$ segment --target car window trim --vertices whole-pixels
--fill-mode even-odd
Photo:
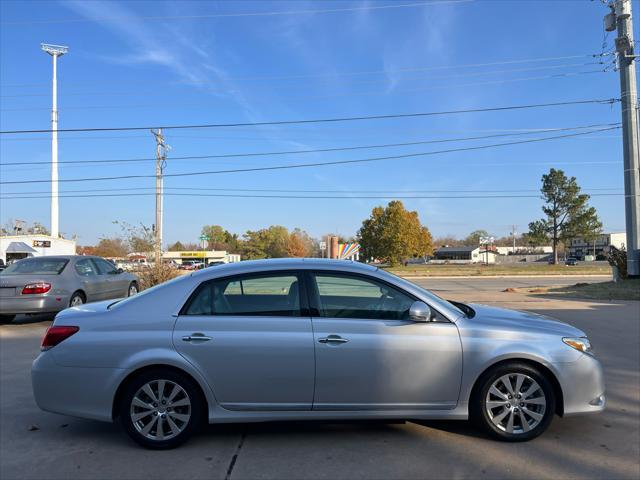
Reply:
[[[73,269],[76,274],[77,275],[82,278],[93,277],[97,276],[98,275],[98,271],[96,266],[92,260],[91,258],[80,258],[75,261],[73,265]],[[80,261],[88,261],[91,266],[93,270],[92,274],[87,276],[80,274],[76,268],[76,267]]]
[[[185,316],[192,317],[196,316],[209,317],[242,317],[255,318],[259,317],[278,318],[283,318],[283,315],[240,315],[236,314],[190,315],[186,313],[191,304],[204,287],[205,289],[210,283],[230,279],[234,281],[240,281],[244,279],[251,278],[282,276],[295,276],[298,282],[299,308],[299,315],[290,318],[298,318],[311,317],[309,309],[309,301],[307,291],[306,279],[303,271],[295,269],[293,270],[274,270],[227,275],[206,280],[200,283],[189,296],[187,300],[179,311],[177,316]]]
[[[418,297],[414,294],[392,283],[380,278],[358,272],[350,272],[338,270],[310,269],[307,270],[309,290],[309,305],[312,318],[344,320],[380,321],[407,322],[407,320],[381,319],[369,318],[349,318],[327,317],[321,315],[320,308],[319,290],[315,279],[316,275],[325,275],[342,276],[360,278],[367,280],[371,280],[399,291],[415,301],[419,301],[427,303],[436,314],[447,322],[450,322],[446,315],[442,314],[439,310],[435,308],[428,302]]]

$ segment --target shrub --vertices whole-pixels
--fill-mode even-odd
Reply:
[[[139,286],[141,291],[156,285],[168,281],[180,275],[177,269],[170,265],[162,263],[156,264],[154,263],[143,267],[139,270],[136,273],[138,277],[140,285]]]
[[[627,251],[623,248],[619,249],[611,245],[609,252],[607,255],[607,260],[610,265],[618,268],[619,274],[621,278],[627,278]]]

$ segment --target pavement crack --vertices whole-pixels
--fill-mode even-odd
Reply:
[[[238,457],[247,436],[246,431],[243,431],[241,437],[234,453],[231,459],[225,476],[225,480],[229,480],[231,476]]]

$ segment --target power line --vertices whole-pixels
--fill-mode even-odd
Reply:
[[[446,4],[454,4],[469,3],[474,0],[434,0],[434,1],[404,4],[372,5],[352,7],[345,7],[325,9],[289,10],[279,11],[226,13],[191,15],[165,15],[137,16],[135,20],[187,20],[200,19],[229,18],[275,16],[290,15],[336,13],[359,11],[365,10],[370,11],[409,8],[422,7]],[[2,25],[52,24],[71,23],[81,23],[99,21],[110,21],[129,20],[126,16],[105,16],[101,17],[39,20],[24,20],[4,22],[0,23]]]
[[[467,109],[432,112],[424,112],[404,114],[392,114],[365,116],[322,118],[324,119],[288,120],[255,122],[216,124],[172,125],[151,126],[117,127],[73,128],[61,129],[57,132],[87,132],[110,131],[125,131],[148,130],[153,128],[174,129],[217,128],[255,126],[267,126],[299,124],[331,123],[370,120],[379,120],[401,118],[411,118],[468,113],[490,112],[550,107],[575,105],[598,104],[612,104],[621,100],[614,98],[545,103],[541,104],[515,105],[510,106]],[[51,133],[50,129],[34,129],[32,130],[18,130],[0,131],[0,134],[16,134]]]
[[[598,65],[604,65],[604,61],[594,62],[574,63],[502,70],[498,70],[457,74],[441,75],[436,76],[430,75],[425,75],[406,77],[401,79],[405,81],[422,80],[426,78],[430,80],[475,77],[489,75],[516,73],[563,68],[568,68]],[[104,91],[94,92],[79,92],[75,91],[72,93],[65,93],[64,97],[83,96],[136,96],[140,95],[140,91],[105,92]],[[0,95],[1,98],[49,97],[51,93],[20,93],[18,94]],[[294,88],[309,89],[308,85],[301,84],[295,85],[282,85],[276,86],[267,84],[257,86],[271,89],[278,88],[285,88],[288,90]],[[386,75],[430,70],[430,68],[415,68],[413,69],[407,69],[380,71]],[[348,85],[353,86],[373,84],[388,81],[387,77],[373,80],[368,80],[352,82]],[[202,92],[209,93],[225,93],[237,91],[239,89],[217,89],[215,90],[202,90]],[[199,82],[197,84],[211,84],[222,83],[218,80],[205,81]],[[173,82],[167,84],[181,86],[192,85],[191,83],[179,82]],[[148,88],[150,84],[144,83],[140,85]],[[602,72],[605,70],[596,70],[593,72]],[[535,78],[547,78],[545,77],[532,77]]]
[[[385,194],[405,194],[428,193],[501,193],[534,192],[539,192],[541,189],[519,189],[509,190],[499,189],[495,190],[477,189],[452,188],[443,190],[432,189],[420,190],[389,189],[385,190],[348,190],[350,191],[331,189],[273,189],[251,188],[223,188],[201,187],[165,187],[164,190],[191,191],[241,192],[284,193],[316,193]],[[155,191],[155,187],[130,187],[128,188],[112,188],[100,189],[66,190],[59,193],[65,194],[107,192],[111,193],[116,192],[141,191],[142,190]],[[595,188],[582,188],[581,191],[586,193],[594,191],[596,192],[617,190],[621,190],[621,187],[597,187]],[[8,192],[7,195],[47,195],[51,193],[50,191],[32,191],[28,192]]]
[[[307,196],[297,195],[277,195],[245,194],[211,194],[189,193],[165,193],[165,196],[192,197],[240,198],[257,198],[264,199],[268,198],[283,199],[330,199],[334,200],[357,199],[483,199],[498,198],[502,199],[509,198],[540,198],[540,195],[432,195],[410,196],[385,195],[367,196],[350,196],[320,195]],[[131,193],[129,194],[97,194],[75,195],[61,195],[60,198],[83,198],[106,197],[152,196],[156,193]],[[4,200],[27,199],[37,199],[50,198],[45,196],[7,197],[2,196],[0,199]],[[625,193],[597,193],[590,196],[625,196]]]
[[[275,75],[239,76],[225,77],[229,80],[236,81],[270,80],[295,80],[309,78],[330,78],[350,76],[378,75],[385,75],[389,73],[405,73],[444,70],[464,68],[479,68],[491,66],[521,64],[587,58],[600,58],[604,56],[600,54],[580,54],[575,55],[540,57],[521,59],[514,59],[480,63],[423,67],[409,67],[390,70],[382,69],[345,72]],[[146,80],[140,81],[115,82],[121,84],[138,84],[146,86],[151,84],[190,85],[208,84],[213,82],[208,80],[183,80],[170,82],[160,81],[154,82]],[[46,83],[34,83],[24,84],[4,84],[0,85],[3,88],[48,86]],[[104,82],[90,82],[67,82],[66,85],[73,86],[90,84],[93,86],[101,84],[113,86],[114,81]]]
[[[619,129],[621,127],[610,127],[602,129],[586,132],[582,132],[567,134],[556,136],[485,145],[426,152],[381,157],[377,157],[348,160],[340,160],[325,162],[316,162],[310,163],[255,167],[208,171],[175,173],[165,174],[164,177],[182,177],[208,175],[217,174],[283,170],[289,169],[306,168],[321,166],[339,165],[365,163],[396,159],[412,158],[440,154],[467,151],[471,151],[506,146],[539,142],[558,139],[574,137],[590,134],[596,132]],[[72,179],[61,179],[60,182],[74,182],[95,181],[116,180],[140,178],[155,178],[155,175],[121,175],[123,176],[95,177]],[[49,182],[49,180],[23,180],[21,181],[1,181],[0,184],[6,185],[13,184],[21,184],[44,183]]]
[[[304,150],[275,151],[269,152],[250,152],[226,154],[181,156],[172,157],[168,160],[192,160],[249,157],[283,155],[336,152],[341,151],[350,151],[364,149],[389,148],[464,141],[481,140],[491,138],[528,135],[533,134],[590,129],[605,127],[619,126],[622,124],[618,123],[597,124],[582,126],[540,130],[526,132],[506,133],[449,139],[429,140],[385,144],[363,145],[344,147],[310,149]],[[156,158],[148,157],[141,158],[115,159],[77,160],[58,161],[59,164],[89,164],[112,163],[122,163],[156,161]],[[50,161],[37,161],[33,162],[0,162],[0,166],[35,165],[49,165]]]

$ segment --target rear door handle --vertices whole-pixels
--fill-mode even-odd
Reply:
[[[343,338],[338,335],[330,335],[327,337],[321,338],[317,341],[320,343],[326,344],[337,343],[347,343],[348,339]]]
[[[212,337],[207,336],[201,333],[193,333],[193,334],[185,336],[182,337],[182,340],[186,342],[204,342],[212,340]]]

